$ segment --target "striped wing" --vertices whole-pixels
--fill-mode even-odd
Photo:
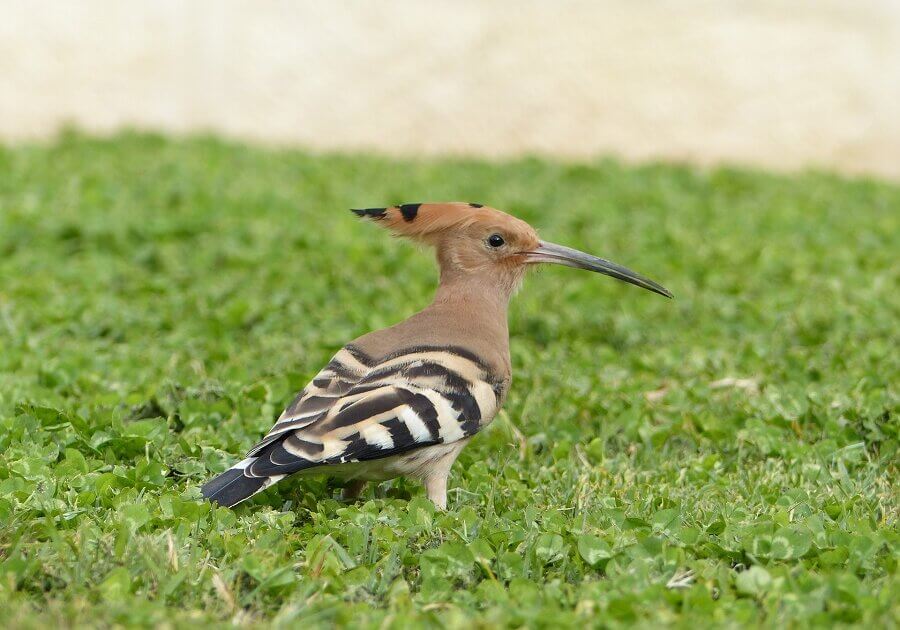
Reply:
[[[296,397],[292,403],[287,407],[265,437],[248,452],[248,457],[255,456],[268,445],[283,437],[285,432],[306,427],[321,419],[334,408],[335,404],[351,390],[369,372],[368,357],[352,345],[348,345],[337,353],[332,359]]]
[[[246,459],[204,487],[204,495],[226,505],[232,505],[293,473],[309,468],[386,458],[430,445],[455,442],[473,435],[496,414],[505,392],[506,381],[496,378],[488,367],[472,353],[462,348],[421,346],[406,349],[375,359],[351,345],[343,348],[285,411],[264,439],[250,450]]]
[[[377,459],[394,455],[419,447],[441,443],[451,443],[477,433],[484,419],[491,419],[501,403],[502,385],[493,378],[490,370],[473,354],[461,348],[414,347],[402,350],[376,360],[352,346],[344,348],[285,412],[266,437],[247,456],[260,458],[247,469],[254,474],[276,474],[281,469],[286,474],[312,466]]]

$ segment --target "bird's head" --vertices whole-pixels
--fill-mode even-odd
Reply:
[[[529,267],[542,263],[552,263],[601,273],[671,298],[672,294],[659,284],[617,264],[574,249],[540,240],[537,233],[528,223],[496,209],[472,203],[452,202],[440,203],[407,204],[384,208],[354,209],[354,213],[388,228],[395,234],[433,245],[436,249],[441,271],[441,283],[451,283],[472,278],[498,285],[511,294]]]

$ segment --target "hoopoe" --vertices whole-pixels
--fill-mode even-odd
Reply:
[[[234,505],[295,473],[319,473],[345,480],[344,498],[356,498],[368,481],[382,481],[403,475],[423,481],[429,499],[445,510],[448,472],[463,447],[494,418],[505,399],[511,380],[507,317],[508,302],[531,265],[553,263],[601,273],[671,298],[672,294],[662,286],[622,266],[567,247],[540,240],[535,230],[524,221],[492,208],[470,203],[431,203],[353,210],[357,215],[390,229],[393,233],[435,246],[441,279],[432,304],[399,324],[364,335],[343,347],[286,408],[267,435],[247,453],[246,458],[202,487],[203,496],[224,506]]]

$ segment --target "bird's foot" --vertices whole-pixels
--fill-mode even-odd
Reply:
[[[353,480],[343,487],[341,496],[344,501],[353,501],[359,498],[361,494],[367,485],[367,481],[363,480]]]
[[[428,497],[440,511],[446,511],[447,507],[447,480],[448,478],[446,474],[438,474],[424,478],[424,483]]]

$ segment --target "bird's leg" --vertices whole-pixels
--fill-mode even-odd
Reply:
[[[447,508],[447,483],[449,471],[436,471],[424,479],[424,483],[428,497],[435,505],[439,509],[443,511]]]
[[[365,487],[368,481],[360,479],[350,480],[350,482],[342,488],[342,499],[348,501],[358,499]]]

